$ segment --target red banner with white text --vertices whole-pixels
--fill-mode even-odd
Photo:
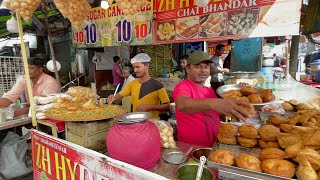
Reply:
[[[121,179],[136,180],[144,180],[155,179],[166,180],[166,178],[134,166],[108,157],[104,155],[77,145],[45,134],[35,130],[32,130],[31,136],[32,144],[33,174],[35,180],[117,180]]]
[[[299,34],[300,15],[301,5],[301,0],[211,0],[207,6],[203,7],[196,6],[196,0],[154,0],[155,19],[154,26],[154,43],[159,44],[180,42],[205,41],[211,41],[255,37],[282,36],[289,35],[295,35]]]

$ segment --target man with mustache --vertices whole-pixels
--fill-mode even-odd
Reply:
[[[119,100],[124,97],[131,95],[132,97],[132,111],[135,112],[139,111],[140,112],[149,112],[153,113],[153,118],[158,118],[160,111],[170,111],[170,100],[163,85],[158,81],[150,77],[149,72],[149,65],[151,58],[145,53],[140,53],[130,60],[137,78],[128,84],[117,94],[115,96],[111,95],[108,98],[108,102],[115,100]]]
[[[175,100],[178,134],[178,141],[182,141],[187,143],[212,147],[217,138],[220,126],[220,121],[219,114],[227,115],[240,120],[244,120],[251,115],[240,106],[245,106],[252,107],[249,103],[239,100],[234,100],[217,98],[212,88],[203,85],[210,74],[210,68],[211,60],[207,53],[200,51],[196,51],[191,53],[187,61],[186,71],[187,75],[187,79],[178,84],[175,88],[173,94],[174,102]]]

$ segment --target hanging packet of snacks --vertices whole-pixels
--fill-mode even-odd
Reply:
[[[41,0],[5,0],[4,3],[5,6],[11,10],[17,13],[25,20],[29,20],[32,16],[34,11],[37,9],[41,2]]]
[[[89,13],[91,8],[90,4],[85,0],[54,0],[54,2],[57,7],[63,15],[65,17],[69,19],[72,25],[72,26],[76,28],[76,30],[81,30],[82,25],[84,21]]]
[[[161,139],[162,144],[164,148],[176,148],[176,143],[174,139],[173,134],[174,131],[169,122],[164,121],[160,120],[152,120],[152,121],[158,128],[160,133]]]
[[[116,2],[119,8],[125,15],[130,16],[131,16],[135,14],[140,11],[141,8],[149,4],[150,2],[147,0],[116,0]]]

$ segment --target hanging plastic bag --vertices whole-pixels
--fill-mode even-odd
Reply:
[[[169,122],[158,120],[152,120],[152,121],[158,128],[160,133],[161,139],[162,144],[164,148],[176,148],[176,143],[174,139],[173,134],[174,131],[172,127]]]
[[[63,15],[65,17],[69,19],[72,25],[77,31],[81,30],[82,25],[87,16],[88,15],[91,8],[90,4],[85,0],[54,0],[54,2],[57,7]]]
[[[5,179],[10,179],[24,175],[29,173],[32,171],[32,167],[27,167],[26,163],[27,143],[28,138],[30,135],[30,133],[26,134],[26,135],[21,137],[13,132],[9,131],[7,135],[4,140],[0,143],[0,172],[7,178]]]
[[[27,20],[31,18],[33,14],[33,12],[37,9],[41,2],[41,0],[5,0],[4,3],[6,7],[13,11],[18,13],[24,20]]]

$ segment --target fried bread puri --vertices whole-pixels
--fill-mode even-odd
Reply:
[[[252,139],[246,138],[239,136],[238,135],[237,140],[241,146],[247,147],[250,148],[255,146],[256,144],[257,146],[257,139]]]
[[[261,167],[263,172],[274,175],[279,176],[290,178],[292,178],[295,174],[295,168],[294,164],[286,160],[276,159],[268,159],[263,161],[262,162]]]
[[[262,161],[266,159],[284,159],[286,157],[286,153],[283,151],[277,148],[266,148],[262,150],[259,155],[259,159]]]
[[[268,125],[264,125],[259,128],[258,133],[261,139],[261,140],[266,141],[277,141],[277,136],[280,132],[280,129],[272,125],[266,124]]]
[[[260,165],[261,163],[259,159],[255,157],[245,153],[242,153],[238,156],[237,156],[235,160],[237,167],[254,171],[261,172],[262,172]]]
[[[268,118],[269,122],[275,125],[278,125],[288,123],[290,119],[289,118],[285,118],[279,115],[275,114],[271,114]]]
[[[263,101],[261,97],[259,96],[261,95],[255,94],[251,94],[247,96],[251,103],[256,104],[262,103]]]
[[[252,125],[248,124],[245,124],[241,125],[238,129],[240,136],[246,138],[252,139],[256,139],[258,136],[258,132],[256,128]]]
[[[234,156],[231,152],[226,150],[219,149],[209,155],[209,160],[213,162],[220,163],[218,164],[230,165],[230,166],[234,164]]]
[[[218,140],[220,143],[233,145],[237,144],[237,140],[236,136],[230,137],[225,137],[220,134],[218,134]]]
[[[219,130],[219,134],[224,137],[234,137],[238,132],[238,127],[230,123],[221,123],[220,129]]]
[[[263,102],[268,102],[272,100],[273,98],[272,90],[270,89],[264,89],[266,90],[262,90],[260,94],[261,98],[262,98]]]
[[[251,94],[257,94],[258,92],[257,88],[256,88],[252,86],[244,86],[246,87],[242,87],[240,90],[240,91],[243,95],[247,96]]]
[[[262,149],[270,147],[276,148],[280,148],[279,144],[277,143],[279,142],[272,142],[268,141],[270,142],[267,141],[267,142],[260,139],[259,138],[258,143],[259,145]]]

